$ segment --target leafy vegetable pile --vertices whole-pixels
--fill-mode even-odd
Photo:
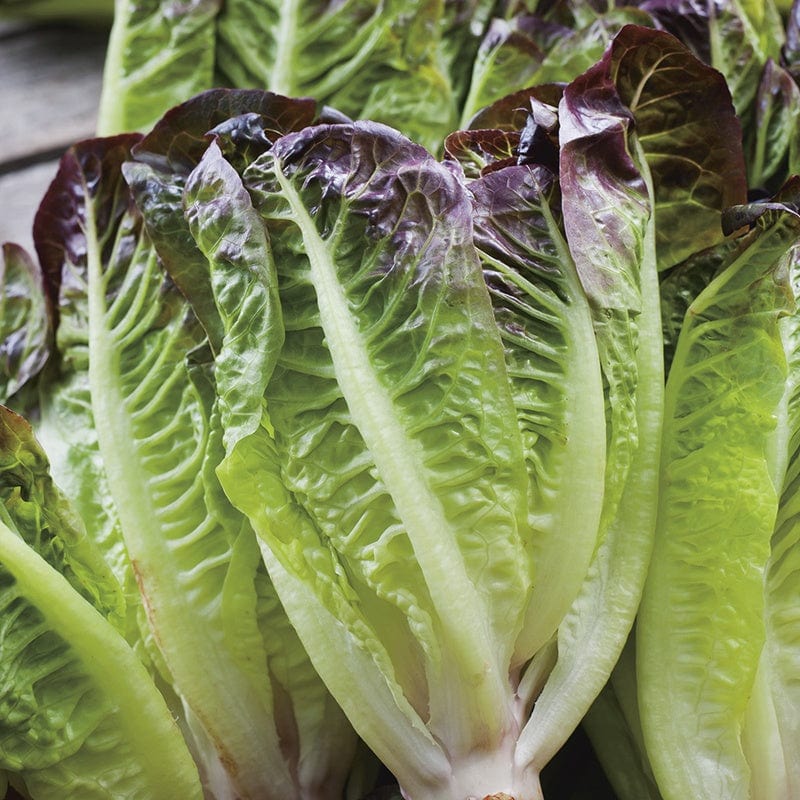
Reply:
[[[542,83],[570,81],[599,60],[610,40],[625,23],[669,30],[726,77],[748,138],[766,133],[770,143],[783,123],[772,114],[777,105],[768,96],[798,92],[775,69],[785,42],[784,59],[797,62],[797,36],[786,34],[773,0],[464,0],[313,2],[262,0],[207,0],[180,3],[169,0],[117,0],[100,109],[99,132],[104,135],[133,130],[147,131],[170,108],[195,93],[216,86],[261,88],[289,96],[310,96],[350,116],[385,122],[434,151],[454,128],[469,126],[474,115],[487,105],[512,92]],[[756,186],[775,168],[763,146],[751,163]]]
[[[410,800],[541,799],[541,773],[583,719],[619,798],[779,800],[800,796],[800,526],[796,523],[800,438],[797,293],[800,289],[800,178],[796,178],[798,91],[793,76],[800,5],[784,30],[771,4],[649,2],[599,12],[587,3],[548,3],[526,16],[516,7],[492,25],[473,65],[470,126],[452,133],[450,105],[439,126],[409,131],[429,145],[444,138],[442,158],[380,121],[350,121],[347,92],[302,84],[318,101],[253,89],[210,89],[170,109],[144,134],[124,133],[79,143],[67,152],[34,220],[36,259],[10,243],[2,249],[3,400],[0,429],[0,775],[30,798],[379,798],[387,769]],[[426,40],[403,4],[348,41],[367,62],[367,46],[464,44],[447,2]],[[392,81],[416,99],[442,53],[413,60],[415,78],[399,78],[397,50],[364,74],[401,124],[410,106],[390,103]],[[520,89],[504,76],[524,55],[540,83]],[[300,81],[293,31],[283,26],[284,70]],[[498,99],[477,85],[516,90]]]

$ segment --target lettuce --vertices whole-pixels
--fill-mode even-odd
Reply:
[[[158,0],[117,2],[106,62],[98,128],[102,135],[150,128],[166,110],[213,86],[258,87],[289,96],[310,96],[354,118],[367,118],[390,124],[434,152],[453,128],[473,126],[473,117],[485,107],[512,92],[543,83],[568,83],[598,61],[615,35],[628,23],[666,30],[686,44],[698,58],[722,72],[730,88],[737,112],[745,124],[747,150],[754,155],[750,178],[754,186],[771,177],[761,169],[765,131],[776,149],[791,127],[763,126],[763,103],[770,103],[765,71],[788,60],[782,19],[774,2],[667,0],[497,2],[490,0],[427,0],[423,3],[363,1],[356,3],[274,2],[270,0],[198,0],[180,4]],[[768,189],[776,191],[781,181],[772,180]]]
[[[785,562],[784,536],[794,542],[793,525],[779,524],[773,556],[773,533],[780,503],[789,437],[794,435],[793,419],[785,411],[788,367],[782,332],[793,333],[795,322],[780,317],[794,308],[794,256],[800,220],[792,205],[755,207],[756,220],[719,272],[691,303],[677,343],[666,390],[667,403],[656,548],[637,625],[637,664],[643,733],[654,772],[665,799],[685,796],[790,797],[798,777],[791,743],[797,720],[781,654],[792,652],[796,626],[785,615],[787,569],[791,573],[792,556]],[[783,562],[777,577],[775,560]],[[776,635],[784,644],[776,649]]]
[[[215,796],[292,797],[322,785],[319,797],[340,793],[355,752],[357,738],[317,677],[277,601],[248,523],[227,502],[214,474],[221,438],[206,331],[162,268],[120,170],[140,136],[122,136],[80,144],[66,153],[34,223],[46,290],[59,314],[53,353],[38,383],[41,436],[54,454],[54,472],[73,489],[90,531],[116,572],[132,606],[124,633],[145,655],[176,700],[206,784]],[[323,756],[325,736],[331,757]]]
[[[98,124],[100,134],[149,129],[167,109],[212,86],[260,87],[285,95],[314,97],[346,114],[375,119],[401,128],[421,143],[435,148],[444,133],[455,127],[457,105],[465,82],[464,63],[470,63],[491,4],[488,0],[465,2],[427,2],[410,6],[404,2],[321,3],[317,2],[278,3],[267,0],[204,0],[180,4],[151,1],[138,3],[118,2],[108,50]]]
[[[630,26],[616,39],[603,62],[566,89],[559,107],[535,104],[517,134],[481,130],[448,139],[449,156],[465,166],[463,178],[393,131],[372,123],[317,124],[270,142],[250,117],[216,128],[192,172],[162,180],[163,198],[180,188],[183,201],[168,229],[189,228],[183,264],[204,254],[223,329],[215,373],[227,454],[217,470],[228,496],[251,520],[279,595],[315,666],[355,726],[410,796],[449,797],[505,791],[515,796],[538,796],[539,771],[562,745],[606,680],[633,622],[653,533],[663,384],[657,275],[695,245],[718,241],[723,205],[744,198],[743,159],[731,135],[739,132],[721,79],[667,35]],[[674,162],[690,155],[701,163],[697,195],[686,195],[694,223],[684,237],[660,237],[675,212]],[[126,171],[140,198],[150,185],[152,155],[144,145]],[[708,109],[698,120],[677,117],[669,81],[676,68],[684,75],[685,108]],[[269,255],[251,252],[262,226],[266,227]],[[707,131],[713,119],[714,132],[699,149],[691,126]],[[525,138],[544,119],[551,131]]]
[[[799,234],[796,179],[768,202],[750,203],[740,115],[723,76],[663,29],[626,24],[609,40],[608,19],[587,4],[564,2],[517,24],[529,34],[586,31],[588,70],[565,83],[547,66],[548,83],[511,93],[473,115],[470,128],[447,135],[442,159],[383,121],[352,120],[321,102],[257,90],[210,89],[171,109],[150,131],[86,141],[69,150],[36,218],[37,261],[7,247],[3,328],[11,343],[5,371],[8,400],[31,415],[59,481],[74,498],[102,574],[115,593],[114,625],[182,725],[206,792],[213,797],[361,798],[375,784],[369,761],[357,755],[359,736],[411,799],[541,798],[542,772],[589,711],[588,729],[619,744],[598,749],[621,795],[691,797],[789,797],[797,782],[795,673],[798,635],[791,588],[796,571],[796,257]],[[426,20],[423,14],[387,30],[367,23],[346,47],[367,47],[361,33],[398,68],[399,38]],[[293,61],[300,28],[286,20],[279,67]],[[771,183],[791,164],[791,144],[782,138],[768,173]],[[359,10],[345,3],[317,19],[322,31],[337,31],[337,14]],[[467,72],[453,49],[439,65],[458,72],[466,96]],[[341,85],[340,99],[359,96],[359,87]],[[0,768],[18,780],[16,763],[0,761]]]
[[[0,605],[4,611],[0,652],[0,709],[2,737],[0,764],[23,780],[29,794],[38,798],[162,797],[165,787],[185,798],[202,798],[197,769],[168,708],[142,664],[119,631],[124,606],[120,588],[70,505],[51,481],[46,458],[25,420],[4,407],[0,409]]]

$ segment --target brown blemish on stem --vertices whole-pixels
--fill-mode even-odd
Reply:
[[[130,561],[132,570],[137,584],[141,600],[148,620],[150,625],[150,629],[159,650],[163,653],[162,641],[156,623],[156,616],[149,600],[149,596],[146,587],[146,582],[138,561],[132,558]]]

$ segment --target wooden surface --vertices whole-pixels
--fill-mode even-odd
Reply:
[[[94,135],[107,37],[107,31],[65,26],[37,26],[0,22],[0,242],[13,241],[32,249],[31,227],[36,208],[55,171],[60,154],[74,142]]]

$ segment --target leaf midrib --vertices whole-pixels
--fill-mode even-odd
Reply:
[[[276,93],[288,96],[294,95],[295,83],[291,78],[295,70],[293,63],[296,48],[300,0],[284,0],[279,5],[279,19],[275,39],[276,46],[272,72],[270,76],[269,85],[270,90]]]

